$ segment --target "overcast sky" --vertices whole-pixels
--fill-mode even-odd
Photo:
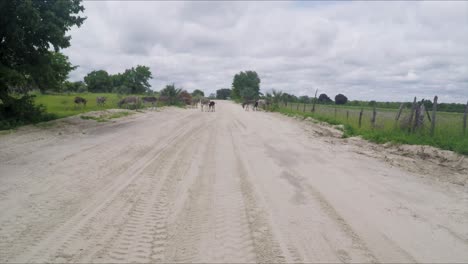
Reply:
[[[341,92],[351,100],[410,101],[412,97],[431,98],[437,94],[442,102],[466,102],[468,98],[468,1],[452,2],[418,2],[414,1],[402,2],[387,1],[371,2],[206,2],[193,1],[189,2],[113,2],[89,1],[84,3],[86,20],[81,28],[74,28],[70,33],[72,37],[72,46],[63,52],[69,56],[72,63],[80,67],[69,75],[72,80],[81,80],[89,71],[103,69],[113,74],[140,64],[149,66],[153,74],[152,89],[158,90],[171,83],[188,90],[201,89],[207,94],[221,88],[230,88],[234,74],[247,70],[255,70],[261,78],[261,91],[276,89],[297,95],[313,95],[316,88],[332,97]]]

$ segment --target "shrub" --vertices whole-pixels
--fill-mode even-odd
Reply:
[[[7,104],[0,104],[0,130],[11,129],[22,125],[41,122],[51,120],[56,118],[56,116],[45,112],[45,107],[42,105],[34,105],[34,95],[26,95],[20,98],[11,98],[11,101]]]

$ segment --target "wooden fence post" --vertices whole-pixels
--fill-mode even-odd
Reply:
[[[404,103],[401,103],[399,109],[399,110],[395,118],[394,128],[395,130],[398,126],[398,122],[400,118],[404,107]]]
[[[346,111],[346,117],[348,123],[349,120],[349,110]]]
[[[400,103],[402,104],[400,105],[399,110],[396,116],[395,121],[397,122],[399,119],[401,115],[404,105],[404,103]]]
[[[304,103],[303,108],[303,112],[307,111],[306,110],[306,103]]]
[[[463,133],[465,136],[466,132],[467,123],[468,109],[468,100],[467,103],[465,107],[464,115],[463,120]]]
[[[292,112],[293,106],[292,102],[288,103],[290,104],[290,108]]]
[[[317,88],[315,94],[312,107],[311,112],[315,112],[315,105],[317,100],[317,96],[318,90]]]
[[[299,103],[297,103],[296,111],[299,111]]]
[[[424,99],[422,99],[420,104],[417,104],[416,107],[414,121],[413,128],[413,132],[417,132],[415,131],[418,130],[422,127],[424,119],[424,110],[425,112],[424,103]]]
[[[337,113],[337,109],[335,106],[334,111],[334,118],[336,121]]]
[[[374,104],[372,118],[371,120],[372,128],[375,128],[376,116],[376,112],[377,114],[376,110],[376,106]]]
[[[361,108],[361,110],[359,114],[359,128],[361,128],[362,120],[363,112],[363,108]]]
[[[413,121],[413,117],[416,109],[416,100],[417,100],[415,96],[414,99],[412,106],[410,117],[408,123],[408,132],[411,132],[412,128]]]
[[[431,128],[430,132],[431,136],[433,136],[435,131],[436,118],[437,104],[438,97],[436,95],[434,98],[432,110],[432,115]]]

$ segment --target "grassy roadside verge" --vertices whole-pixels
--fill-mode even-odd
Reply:
[[[122,111],[124,112],[116,112],[112,113],[100,114],[99,116],[81,115],[80,118],[84,120],[94,120],[98,122],[104,122],[111,121],[109,120],[128,116],[134,114],[134,112]]]
[[[434,136],[429,135],[428,131],[423,131],[415,133],[409,133],[406,131],[392,125],[390,121],[385,121],[386,124],[378,128],[373,128],[368,125],[363,125],[360,129],[355,121],[341,116],[335,116],[325,113],[321,113],[303,112],[288,108],[280,107],[275,111],[290,116],[299,116],[305,118],[309,117],[314,119],[334,125],[344,125],[344,137],[356,136],[360,136],[370,141],[377,143],[385,143],[390,142],[399,144],[422,145],[428,145],[440,148],[446,150],[450,150],[461,154],[468,155],[468,135],[464,135],[457,130],[448,128],[437,130]]]

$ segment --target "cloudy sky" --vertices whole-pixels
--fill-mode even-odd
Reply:
[[[451,2],[441,1],[420,2],[416,1],[400,2],[389,1],[367,2],[304,2],[300,1],[280,2],[202,2],[198,1],[180,2],[113,2],[89,1],[84,3],[87,19],[81,28],[74,28],[70,33],[72,37],[72,46],[63,52],[69,56],[72,63],[80,67],[69,76],[73,80],[81,80],[89,71],[103,69],[115,74],[138,64],[150,66],[153,75],[152,90],[160,90],[166,84],[173,83],[188,90],[201,89],[209,94],[220,88],[230,88],[234,74],[247,70],[256,70],[261,79],[261,91],[276,89],[299,95],[313,95],[316,88],[332,97],[341,92],[353,100],[410,101],[413,96],[420,98],[431,98],[437,94],[442,102],[466,102],[468,98],[468,1]]]

